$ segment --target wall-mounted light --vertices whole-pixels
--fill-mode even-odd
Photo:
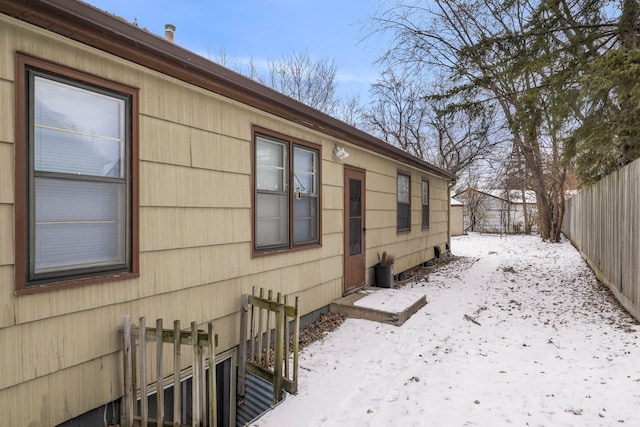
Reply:
[[[349,153],[345,151],[345,150],[343,147],[339,146],[336,145],[336,146],[333,151],[334,154],[337,159],[342,160],[343,160],[349,156]]]

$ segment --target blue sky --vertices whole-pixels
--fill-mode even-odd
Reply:
[[[259,65],[292,53],[307,50],[313,59],[324,58],[335,61],[338,70],[338,91],[342,96],[359,94],[362,100],[367,99],[369,86],[378,77],[379,69],[373,63],[385,48],[377,37],[360,42],[366,33],[361,22],[375,12],[376,0],[154,0],[87,0],[90,4],[126,19],[131,22],[136,20],[139,26],[159,35],[164,35],[164,24],[170,23],[176,26],[175,43],[199,54],[215,57],[222,47],[231,60],[241,65],[249,58]]]

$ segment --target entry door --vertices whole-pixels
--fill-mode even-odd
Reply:
[[[345,166],[344,171],[345,175],[344,180],[344,272],[344,294],[352,292],[364,286],[365,282],[365,173],[366,171]]]

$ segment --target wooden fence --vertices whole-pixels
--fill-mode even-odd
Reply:
[[[596,273],[600,281],[609,287],[620,302],[636,319],[640,320],[640,216],[638,210],[640,206],[640,159],[606,177],[594,185],[585,189],[567,201],[563,227],[564,234],[569,238]]]
[[[242,295],[242,303],[240,335],[240,357],[238,379],[238,394],[244,397],[246,370],[273,383],[273,404],[279,403],[283,396],[283,390],[293,393],[297,392],[298,359],[299,341],[299,321],[298,298],[296,297],[294,306],[289,306],[287,296],[282,297],[279,292],[274,300],[272,291],[268,291],[266,298],[264,288],[260,289],[258,296],[254,287],[252,295]],[[293,350],[289,347],[290,323],[293,322]],[[271,343],[273,343],[273,354],[271,354]]]
[[[192,322],[190,330],[182,331],[178,320],[174,322],[173,329],[163,329],[163,319],[157,319],[155,328],[146,326],[145,318],[141,317],[137,326],[132,326],[130,316],[125,316],[123,328],[124,358],[124,381],[125,393],[122,418],[123,427],[145,426],[175,426],[216,427],[215,336],[212,323],[208,323],[208,331],[199,331],[196,322]],[[184,409],[181,380],[182,346],[189,346],[191,350],[192,379],[190,418],[189,424]],[[168,377],[172,382],[167,385],[173,388],[172,402],[165,401],[165,368],[164,359],[173,357],[172,372]],[[155,413],[150,416],[149,403],[154,403]],[[164,344],[169,344],[173,349],[169,352],[164,352]],[[165,409],[169,403],[171,414],[165,418]],[[155,370],[147,368],[150,361],[155,364]],[[155,393],[155,402],[150,398]]]

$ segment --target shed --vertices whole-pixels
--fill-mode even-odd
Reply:
[[[464,204],[456,199],[452,198],[450,205],[451,229],[451,236],[458,236],[464,234]]]

